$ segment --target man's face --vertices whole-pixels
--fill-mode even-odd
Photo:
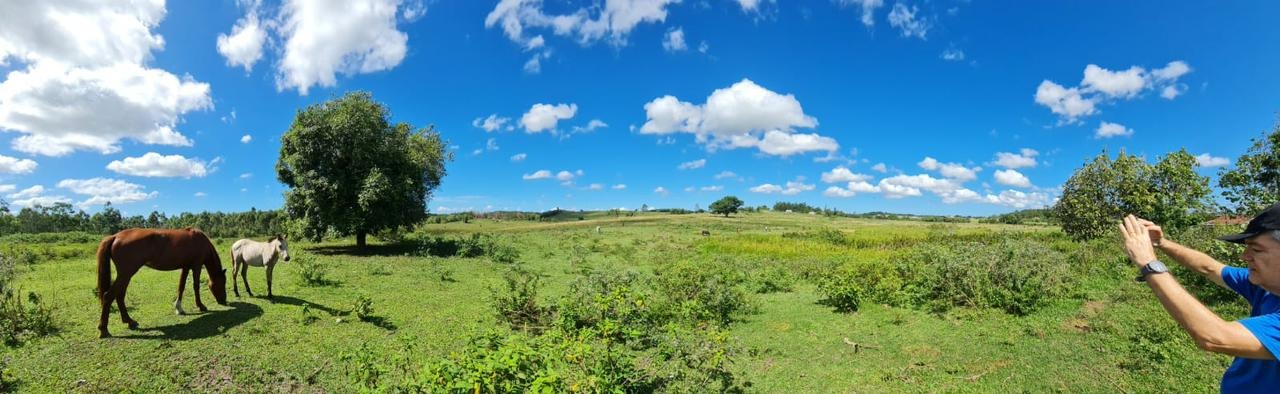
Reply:
[[[1248,265],[1250,282],[1273,292],[1280,289],[1280,242],[1274,239],[1270,231],[1253,237],[1247,240],[1242,258]]]

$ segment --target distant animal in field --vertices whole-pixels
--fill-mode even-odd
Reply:
[[[274,267],[281,258],[286,262],[290,260],[287,240],[282,234],[271,237],[267,242],[259,242],[248,239],[241,239],[235,242],[231,248],[233,263],[232,277],[234,294],[239,297],[237,274],[244,283],[248,296],[253,296],[247,278],[248,266],[266,267],[266,276],[268,288],[267,298],[273,298],[273,273]]]
[[[188,228],[179,230],[143,229],[127,229],[106,237],[101,241],[97,251],[97,283],[101,309],[100,321],[98,326],[100,338],[110,337],[107,323],[112,299],[116,302],[122,321],[132,329],[137,329],[139,323],[130,318],[125,303],[125,296],[132,277],[144,266],[163,271],[182,270],[178,290],[178,297],[174,304],[177,314],[183,314],[181,307],[182,294],[188,273],[192,272],[192,286],[197,307],[202,313],[208,310],[201,301],[199,287],[201,266],[208,272],[210,277],[209,288],[218,304],[226,305],[225,280],[225,270],[221,266],[220,258],[208,237],[201,231]],[[117,272],[115,281],[111,281],[111,269],[113,261]]]
[[[702,230],[701,231],[701,235],[704,236],[710,236],[711,234],[709,230],[704,230],[706,229]]]
[[[596,226],[595,228],[595,232],[596,234],[600,234],[601,232],[601,226]]]

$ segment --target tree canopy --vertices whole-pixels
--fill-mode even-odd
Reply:
[[[744,202],[735,196],[726,196],[714,202],[709,207],[712,214],[721,214],[727,217],[733,213],[737,213],[744,204]]]
[[[356,234],[358,246],[364,246],[366,234],[417,223],[426,216],[426,203],[445,174],[445,162],[452,159],[438,133],[430,126],[414,131],[414,127],[406,123],[391,123],[389,110],[366,92],[353,92],[342,97],[308,107],[298,112],[293,123],[283,137],[276,169],[279,180],[290,188],[285,194],[286,212],[297,221],[308,238],[317,239],[330,228],[344,235]]]
[[[1225,199],[1232,204],[1231,209],[1235,214],[1249,216],[1256,214],[1273,204],[1280,202],[1280,124],[1277,124],[1272,132],[1254,140],[1248,151],[1236,160],[1234,168],[1229,169],[1225,168],[1219,171],[1219,186]]]
[[[1132,214],[1151,220],[1171,230],[1181,229],[1201,222],[1211,216],[1214,205],[1210,198],[1209,179],[1195,173],[1196,159],[1184,149],[1164,156],[1152,166],[1140,157],[1120,152],[1114,161],[1104,152],[1075,172],[1064,185],[1061,197],[1053,208],[1054,214],[1060,221],[1064,232],[1077,239],[1090,239],[1099,237],[1113,230],[1122,216]]]

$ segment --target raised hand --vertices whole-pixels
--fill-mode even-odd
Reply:
[[[1143,225],[1140,219],[1132,215],[1127,215],[1123,220],[1120,226],[1121,233],[1127,255],[1134,264],[1140,267],[1156,259],[1154,249],[1152,243],[1152,237],[1147,226]]]

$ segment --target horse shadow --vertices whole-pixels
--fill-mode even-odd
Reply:
[[[140,335],[136,334],[117,336],[121,338],[150,339],[182,340],[201,339],[220,335],[231,329],[248,321],[262,316],[264,312],[262,308],[254,304],[242,302],[232,302],[230,310],[203,313],[194,319],[188,322],[156,327],[143,328],[134,331],[149,332],[159,331],[162,335]]]
[[[295,297],[277,295],[268,300],[275,304],[291,305],[300,307],[304,305],[311,309],[323,312],[331,316],[337,316],[345,313],[345,311],[341,311],[328,307],[324,305],[300,299]]]

